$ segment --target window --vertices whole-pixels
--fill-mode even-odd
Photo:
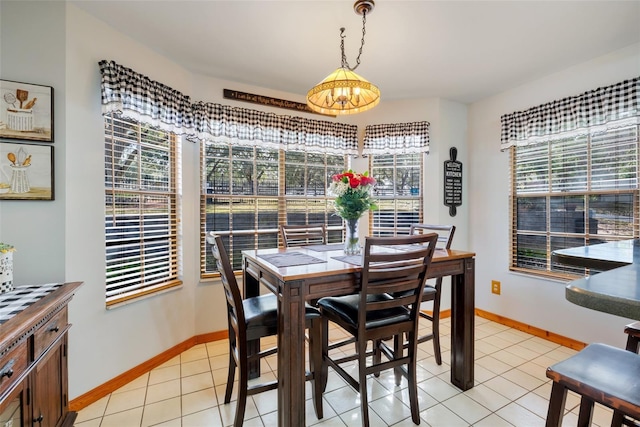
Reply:
[[[342,242],[342,219],[334,215],[331,200],[326,193],[332,175],[344,170],[347,156],[341,155],[294,151],[207,141],[201,143],[201,174],[202,182],[201,205],[201,277],[210,277],[217,271],[206,237],[211,231],[222,236],[235,270],[241,269],[241,250],[279,246],[279,224],[325,223],[329,230],[329,242]]]
[[[366,125],[363,146],[363,154],[370,156],[370,172],[377,182],[374,188],[374,196],[378,201],[379,209],[371,213],[370,233],[374,236],[392,236],[408,234],[411,224],[423,222],[423,193],[422,189],[423,177],[422,173],[425,153],[429,152],[429,121]]]
[[[423,152],[403,154],[379,154],[370,156],[370,168],[372,176],[377,180],[374,190],[374,196],[378,201],[379,209],[372,212],[372,218],[371,235],[376,236],[395,236],[409,233],[410,224],[422,222],[423,214],[422,186]]]
[[[178,181],[178,142],[174,134],[154,129],[131,120],[125,120],[112,113],[105,115],[105,230],[106,256],[106,303],[110,305],[179,285],[178,236],[178,209],[177,195]]]
[[[586,269],[570,267],[555,262],[552,257],[553,251],[573,247],[585,246],[608,241],[637,238],[639,234],[639,209],[638,156],[640,112],[640,76],[628,80],[502,116],[501,121],[501,150],[510,150],[510,183],[511,245],[509,267],[513,270],[563,278],[592,273]]]
[[[585,135],[560,137],[551,141],[512,147],[512,236],[511,269],[552,275],[575,274],[585,274],[586,270],[555,263],[550,256],[554,250],[595,244],[613,240],[637,238],[639,233],[638,136],[638,125],[624,127]]]

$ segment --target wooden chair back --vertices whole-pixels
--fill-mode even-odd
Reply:
[[[425,224],[419,223],[421,224],[412,224],[410,228],[410,234],[415,235],[429,233],[437,233],[438,235],[437,248],[444,249],[450,249],[451,244],[456,228],[454,225],[445,225]]]
[[[313,245],[319,245],[326,244],[326,228],[325,224],[306,224],[304,225],[281,225],[280,229],[285,248],[286,247],[302,246]]]
[[[363,260],[358,326],[360,338],[373,339],[396,335],[400,331],[415,331],[417,327],[417,319],[428,268],[435,250],[437,239],[436,233],[409,236],[387,237],[366,237]],[[367,321],[380,317],[384,317],[385,310],[393,310],[402,307],[408,307],[410,314],[401,322],[389,322],[389,327],[377,327],[374,335],[368,334],[369,330]],[[394,294],[394,298],[380,298],[379,295]]]
[[[246,342],[246,323],[241,293],[228,256],[221,237],[215,234],[211,247],[213,255],[216,261],[217,268],[219,272],[223,286],[227,305],[227,313],[229,329],[229,339],[232,343],[231,347],[235,349],[239,342],[241,347],[245,347],[241,344]]]

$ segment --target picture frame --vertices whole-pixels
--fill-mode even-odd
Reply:
[[[22,143],[0,141],[0,200],[54,200],[54,153],[52,145],[46,145]]]
[[[53,142],[53,87],[5,80],[0,80],[0,138],[42,142]]]

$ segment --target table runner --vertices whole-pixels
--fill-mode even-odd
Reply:
[[[16,286],[13,291],[5,292],[0,298],[0,324],[4,323],[23,310],[43,297],[59,288],[63,283],[53,283],[49,284],[24,286]]]
[[[258,257],[264,259],[268,262],[279,268],[319,263],[324,263],[327,261],[299,252],[288,252],[284,253],[258,255]]]

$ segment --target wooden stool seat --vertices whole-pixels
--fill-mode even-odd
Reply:
[[[582,396],[578,425],[590,425],[594,401],[615,410],[622,414],[640,420],[640,355],[618,348],[603,344],[591,344],[575,355],[548,368],[546,374],[553,382],[546,424],[548,426],[561,426],[567,390],[570,390]]]

